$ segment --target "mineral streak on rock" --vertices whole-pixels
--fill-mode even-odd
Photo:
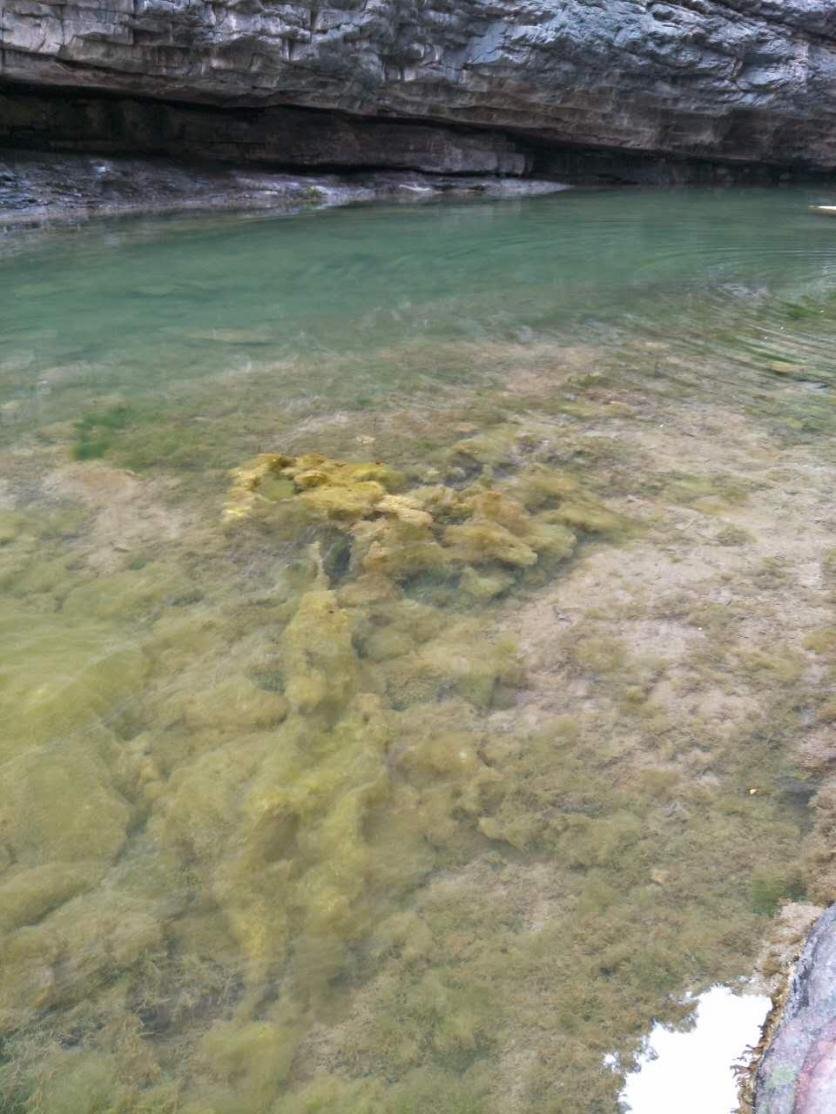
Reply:
[[[615,0],[603,4],[580,0],[446,0],[312,3],[264,3],[238,0],[121,0],[99,7],[82,0],[5,0],[0,28],[0,80],[42,88],[52,87],[231,109],[225,137],[210,136],[216,154],[225,141],[232,157],[283,159],[298,151],[319,164],[368,165],[388,152],[386,166],[460,172],[526,173],[536,150],[542,166],[556,146],[829,170],[836,164],[834,81],[836,77],[836,9],[830,0]],[[177,128],[187,145],[202,125],[178,109],[159,107],[161,133]],[[314,126],[306,114],[300,129],[293,115],[303,108],[334,112]],[[292,110],[264,120],[243,109]],[[17,116],[20,139],[39,122]],[[106,118],[106,103],[84,110]],[[153,114],[144,114],[142,127],[154,131]]]
[[[794,973],[789,993],[776,1034],[758,1069],[756,1085],[755,1114],[829,1114],[836,1109],[836,904],[821,916],[812,931]]]

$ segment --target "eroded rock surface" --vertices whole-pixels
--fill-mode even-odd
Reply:
[[[0,150],[0,226],[34,225],[53,220],[77,221],[96,215],[224,210],[264,210],[287,213],[373,201],[405,202],[432,201],[445,196],[502,198],[559,192],[567,187],[556,181],[477,175],[428,175],[408,171],[349,174],[292,174],[251,166],[232,166],[154,158],[34,151]]]
[[[836,164],[834,81],[836,73],[836,9],[830,0],[612,0],[606,3],[583,0],[430,0],[426,4],[400,0],[273,3],[243,0],[115,0],[104,7],[81,0],[6,0],[0,31],[0,78],[15,82],[236,107],[289,105],[414,122],[415,137],[388,135],[404,160],[414,148],[413,168],[522,173],[527,155],[508,141],[508,134],[539,143],[649,152],[666,155],[830,169]],[[328,124],[330,162],[348,158],[357,142],[354,130]],[[422,126],[428,122],[493,130],[490,138],[446,140],[442,129]],[[436,149],[443,165],[430,167]]]
[[[826,1114],[836,1109],[836,904],[823,914],[813,929],[797,966],[778,1031],[758,1070],[755,1114]]]

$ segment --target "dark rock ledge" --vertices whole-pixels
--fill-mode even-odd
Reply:
[[[773,184],[822,173],[770,164],[740,163],[622,150],[550,145],[533,137],[496,130],[408,120],[367,119],[337,112],[294,107],[236,108],[180,103],[117,95],[0,84],[0,221],[4,226],[104,214],[219,209],[276,209],[284,211],[373,200],[425,200],[447,195],[518,196],[558,191],[566,183],[588,185]]]
[[[507,198],[558,192],[568,187],[554,181],[508,179],[491,176],[449,176],[402,172],[372,172],[349,174],[292,174],[263,169],[173,161],[169,159],[0,150],[0,230],[57,221],[79,222],[94,216],[230,210],[256,210],[288,213],[374,201],[403,202],[429,201],[449,196],[461,198]]]
[[[428,175],[540,179],[594,185],[725,184],[733,182],[772,183],[821,172],[773,164],[703,159],[626,150],[555,145],[521,133],[426,121],[366,118],[333,111],[293,107],[220,107],[90,92],[0,84],[0,152],[4,149],[173,159],[181,162],[287,172],[291,175],[408,172]]]

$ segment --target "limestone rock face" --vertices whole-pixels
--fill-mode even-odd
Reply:
[[[291,105],[373,118],[490,129],[538,143],[648,152],[669,156],[831,169],[836,163],[836,4],[830,0],[334,0],[324,5],[314,0],[109,0],[4,0],[0,17],[0,80],[231,107]],[[457,145],[458,171],[489,169],[485,143]],[[504,144],[494,172],[521,173],[528,169]],[[340,129],[334,129],[331,151],[340,151]]]

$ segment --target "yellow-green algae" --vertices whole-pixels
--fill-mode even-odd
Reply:
[[[586,538],[622,544],[629,524],[600,499],[601,476],[580,481],[574,447],[541,449],[543,421],[500,421],[412,468],[319,455],[264,454],[236,471],[225,509],[226,529],[207,518],[185,547],[95,577],[67,564],[55,539],[67,530],[14,518],[0,553],[12,599],[8,616],[27,658],[49,662],[42,683],[11,646],[0,677],[16,740],[3,771],[15,786],[4,804],[3,946],[4,1103],[11,1112],[226,1114],[465,1112],[611,1110],[618,1081],[601,1062],[616,1047],[628,1054],[665,999],[693,981],[736,976],[774,903],[799,892],[793,868],[800,826],[775,793],[750,793],[753,766],[760,781],[784,774],[775,732],[792,733],[798,718],[775,689],[799,684],[796,650],[736,647],[724,616],[694,611],[693,625],[713,632],[711,649],[695,654],[680,699],[709,668],[715,686],[730,659],[742,680],[773,702],[721,741],[709,719],[674,714],[657,697],[668,676],[664,655],[636,655],[600,614],[568,630],[556,650],[565,691],[533,722],[516,711],[526,701],[526,657],[508,629],[507,615],[556,575]],[[612,449],[589,443],[584,460],[628,490]],[[691,491],[671,492],[658,482],[662,498],[693,507]],[[202,553],[200,595],[188,591],[198,548]]]
[[[229,523],[258,514],[284,514],[294,521],[329,522],[351,536],[351,567],[354,574],[402,582],[423,573],[439,575],[467,573],[472,584],[474,571],[483,565],[522,571],[538,564],[541,558],[561,560],[571,555],[577,540],[570,526],[591,532],[617,530],[620,520],[588,496],[580,496],[573,478],[538,465],[522,470],[509,484],[489,486],[489,473],[468,485],[418,484],[403,492],[404,477],[379,463],[345,464],[315,454],[294,458],[266,453],[236,472],[223,516]],[[461,444],[453,452],[464,452]]]

